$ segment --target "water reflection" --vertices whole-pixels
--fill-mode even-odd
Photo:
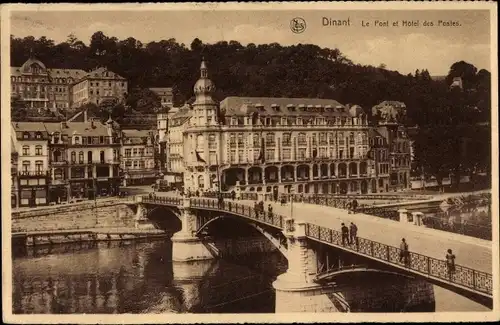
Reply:
[[[177,313],[192,312],[203,313],[274,312],[274,293],[270,285],[277,275],[262,272],[266,264],[283,265],[283,258],[278,254],[265,255],[253,258],[250,266],[236,264],[221,260],[215,260],[191,263],[171,263],[171,242],[167,241],[144,243],[99,244],[91,246],[68,245],[18,252],[13,262],[13,313]]]

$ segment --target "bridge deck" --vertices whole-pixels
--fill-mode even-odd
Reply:
[[[410,251],[438,259],[445,260],[446,250],[451,248],[456,256],[456,264],[492,274],[492,242],[471,237],[398,222],[360,213],[350,214],[345,210],[331,207],[300,203],[293,203],[293,219],[303,221],[339,231],[343,221],[347,226],[352,221],[358,226],[358,236],[388,245],[399,247],[402,238],[406,239]],[[278,203],[270,203],[275,213],[285,216],[290,216],[291,212],[290,204],[282,206]],[[252,201],[240,201],[238,202],[254,206]]]

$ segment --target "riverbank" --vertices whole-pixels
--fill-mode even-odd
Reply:
[[[93,242],[131,240],[156,239],[170,238],[171,234],[162,230],[156,229],[139,229],[127,227],[111,228],[106,228],[93,228],[70,230],[37,231],[25,232],[18,232],[12,233],[12,246],[37,246],[76,243],[86,243]]]

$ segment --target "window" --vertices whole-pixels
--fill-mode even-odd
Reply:
[[[285,133],[283,134],[282,145],[283,147],[287,147],[291,146],[291,134],[289,133]]]
[[[274,133],[267,133],[266,136],[266,146],[275,146],[275,137]]]
[[[306,148],[299,148],[298,151],[298,159],[300,160],[304,160],[306,157]]]
[[[93,159],[92,155],[92,151],[88,151],[87,156],[87,161],[88,163],[92,163]]]
[[[283,150],[283,160],[290,160],[291,158],[291,150],[290,148],[286,148],[284,149]]]
[[[125,149],[125,157],[130,158],[131,156],[132,150],[130,149]]]
[[[141,168],[145,168],[145,161],[144,160],[140,160],[139,163],[139,167]]]
[[[28,155],[30,154],[29,150],[29,146],[23,146],[22,149],[22,154],[24,155]]]
[[[79,154],[79,163],[82,164],[84,163],[84,155],[83,151],[80,151]]]
[[[131,167],[132,165],[132,161],[128,160],[130,161],[126,161],[125,164],[126,167]]]
[[[338,135],[338,139],[339,145],[343,146],[345,143],[345,141],[343,133],[339,133]]]
[[[306,134],[304,133],[299,133],[298,138],[298,144],[299,146],[303,146],[307,145],[306,136]]]
[[[235,134],[231,133],[230,135],[229,144],[231,148],[235,148],[236,146],[236,139]]]
[[[210,134],[209,137],[208,141],[209,149],[216,149],[216,139],[214,134]]]
[[[71,162],[74,163],[76,162],[76,152],[72,151],[74,152],[71,152]]]
[[[22,171],[24,172],[28,172],[30,169],[30,162],[28,161],[23,161],[22,164]]]
[[[259,134],[255,133],[254,133],[252,137],[253,145],[254,148],[259,148],[260,146],[260,139]]]
[[[36,161],[35,164],[35,170],[39,175],[43,170],[43,161]]]
[[[133,148],[133,156],[137,156],[137,148]]]
[[[23,139],[29,139],[29,133],[27,132],[23,132]]]
[[[241,133],[239,133],[237,137],[237,144],[239,148],[240,146],[240,148],[244,146],[243,139],[243,134]]]
[[[133,162],[133,167],[136,168],[137,168],[138,164],[138,162],[139,161],[135,160]]]
[[[64,178],[63,172],[62,169],[57,168],[57,169],[54,170],[54,177],[56,180],[60,180]]]
[[[144,148],[139,148],[141,149],[138,149],[139,156],[144,156]]]
[[[41,139],[42,138],[42,134],[40,132],[36,132],[35,137],[37,139]]]
[[[79,145],[80,143],[80,137],[79,136],[75,136],[74,139],[74,144]]]
[[[100,163],[105,163],[105,153],[104,151],[100,151]]]
[[[354,134],[352,131],[349,136],[349,144],[352,145],[355,143],[354,138]]]
[[[274,149],[266,149],[265,153],[265,157],[266,161],[274,161],[275,159],[274,155],[275,151]]]
[[[236,150],[231,150],[230,155],[230,161],[232,162],[236,162]]]

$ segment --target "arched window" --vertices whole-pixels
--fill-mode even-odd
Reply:
[[[88,151],[87,156],[87,161],[88,163],[92,163],[93,162],[92,151]]]
[[[79,154],[79,163],[82,164],[84,163],[84,155],[83,151],[80,151]]]
[[[72,151],[74,152],[71,152],[71,162],[74,163],[76,162],[76,152]]]
[[[198,178],[198,188],[203,189],[204,187],[204,179],[203,175],[199,175]]]
[[[80,143],[80,137],[79,136],[75,136],[74,139],[74,144],[79,145]]]
[[[339,134],[338,132],[338,137],[339,145],[343,145],[345,144],[344,142],[345,138],[344,140],[344,135],[341,131]]]
[[[39,156],[43,155],[43,149],[41,145],[37,145],[36,147],[35,145],[35,155]]]
[[[30,155],[30,147],[28,146],[23,146],[22,149],[22,154],[26,156],[26,155]]]

